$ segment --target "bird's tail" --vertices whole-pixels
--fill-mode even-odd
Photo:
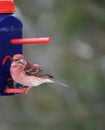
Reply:
[[[43,81],[43,83],[53,83],[64,86],[65,87],[70,87],[68,85],[61,82],[53,78],[45,78]]]
[[[68,85],[56,80],[55,79],[55,83],[61,85],[65,87],[70,87]]]
[[[61,82],[57,80],[53,79],[52,78],[52,83],[56,83],[56,84],[66,87],[70,87],[68,85]]]

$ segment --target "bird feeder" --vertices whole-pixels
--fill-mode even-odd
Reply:
[[[3,96],[9,95],[13,95],[21,93],[25,93],[26,91],[27,90],[20,85],[21,84],[14,84],[14,83],[11,77],[9,69],[10,67],[11,61],[11,57],[15,54],[22,54],[23,52],[23,47],[22,49],[23,44],[39,44],[48,43],[50,42],[50,38],[49,37],[35,38],[22,38],[22,31],[23,25],[20,19],[17,18],[15,14],[14,16],[15,7],[14,4],[14,0],[0,0],[0,95]]]

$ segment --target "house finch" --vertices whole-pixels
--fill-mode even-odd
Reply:
[[[10,72],[13,79],[15,81],[20,84],[24,86],[27,86],[27,93],[29,89],[33,87],[38,86],[44,83],[54,83],[65,86],[66,88],[68,85],[62,83],[54,79],[53,76],[50,75],[45,73],[43,70],[41,70],[38,64],[33,64],[28,61],[25,60],[23,55],[21,54],[17,54],[13,56],[10,68]]]

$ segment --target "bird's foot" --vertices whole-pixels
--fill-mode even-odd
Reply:
[[[30,86],[28,87],[27,88],[25,94],[28,94],[30,90],[32,87]]]
[[[29,92],[29,89],[26,89],[25,92],[26,96]]]

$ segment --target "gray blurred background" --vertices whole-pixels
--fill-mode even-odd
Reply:
[[[69,88],[67,88],[53,84],[42,85],[39,87],[33,88],[28,95],[19,95],[8,97],[0,97],[0,130],[105,130],[105,1],[103,0],[15,0],[16,8],[16,15],[20,18],[24,25],[23,30],[23,37],[43,37],[50,36],[52,40],[51,44],[39,45],[24,45],[24,53],[25,57],[33,63],[37,63],[47,72],[52,75],[57,79],[69,85]]]

